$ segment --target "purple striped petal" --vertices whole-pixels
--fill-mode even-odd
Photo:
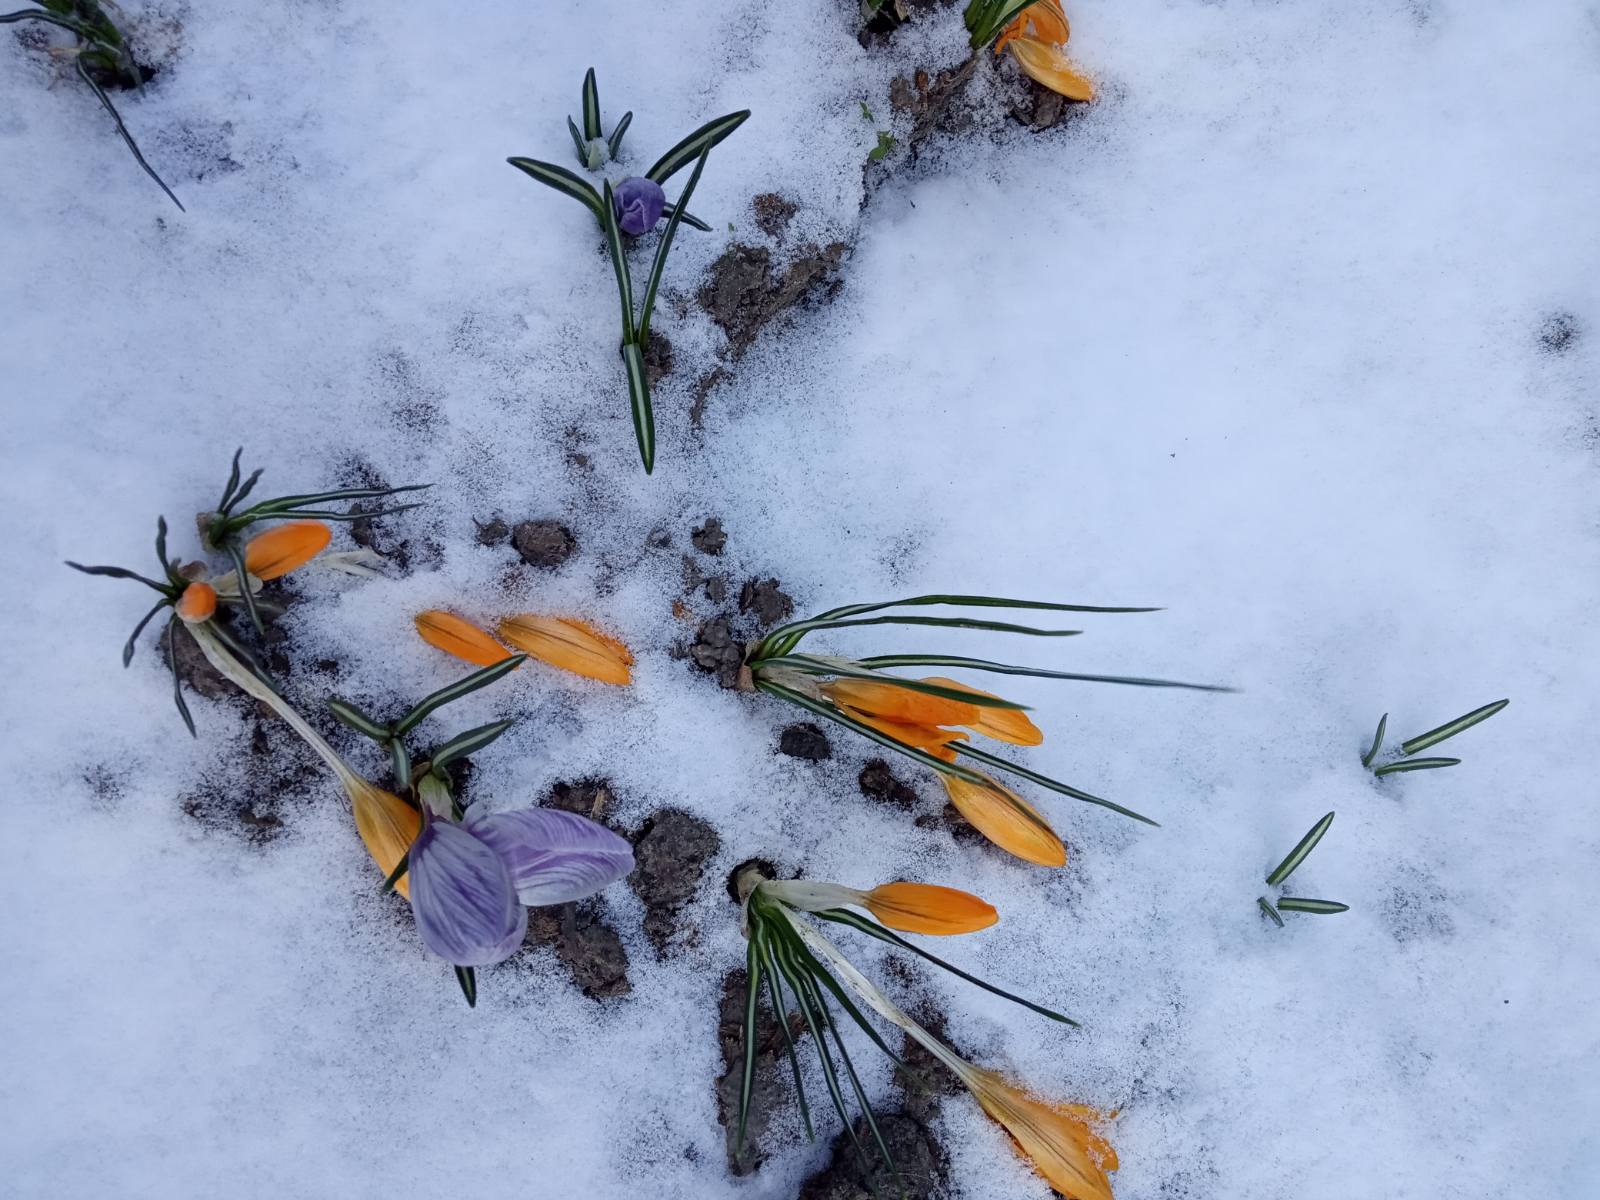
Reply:
[[[485,966],[505,960],[521,946],[527,927],[527,910],[518,899],[507,869],[495,851],[468,831],[452,823],[435,819],[426,824],[411,846],[409,864],[410,899],[419,932],[428,949],[457,966]]]
[[[480,813],[476,807],[466,814],[465,824],[472,834],[493,848],[508,869],[519,899],[526,905],[544,906],[586,898],[632,871],[634,864],[632,849],[626,840],[593,821],[571,812],[536,807],[495,814]]]

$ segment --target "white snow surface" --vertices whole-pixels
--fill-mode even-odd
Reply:
[[[863,209],[862,162],[890,118],[889,80],[963,57],[959,8],[931,9],[886,43],[858,44],[854,0],[394,4],[160,0],[126,7],[171,57],[123,116],[189,209],[180,215],[136,169],[92,98],[11,31],[0,37],[0,252],[8,634],[1,642],[6,823],[0,1193],[8,1197],[791,1197],[829,1152],[792,1131],[753,1177],[728,1175],[713,1090],[719,981],[744,958],[726,873],[749,856],[857,887],[907,877],[972,889],[1000,908],[1000,925],[937,951],[1084,1020],[1070,1031],[938,974],[912,973],[963,1049],[1053,1097],[1115,1109],[1122,1200],[1600,1195],[1600,965],[1591,916],[1597,845],[1596,382],[1600,375],[1600,9],[1587,0],[1491,5],[1461,0],[1072,0],[1073,49],[1104,95],[1053,132],[1033,134],[1007,117],[1011,68],[975,79],[976,126],[897,158]],[[200,740],[183,733],[151,631],[125,673],[116,652],[143,607],[137,587],[66,571],[63,558],[148,569],[155,514],[169,518],[180,556],[241,442],[270,494],[328,487],[356,464],[435,489],[385,530],[438,550],[376,581],[307,574],[288,624],[295,696],[317,721],[327,690],[394,706],[462,674],[411,630],[416,610],[577,612],[618,633],[639,656],[627,691],[531,668],[454,709],[437,733],[513,713],[522,723],[479,761],[474,793],[503,808],[538,800],[557,779],[610,777],[625,828],[672,804],[710,820],[723,843],[685,917],[698,936],[658,956],[625,883],[602,899],[631,956],[631,995],[590,1001],[544,948],[482,973],[476,1012],[376,882],[333,779],[308,772],[269,840],[185,814],[186,796],[233,788],[248,809],[268,778],[240,707],[193,698]],[[709,609],[674,618],[690,527],[715,513],[731,536],[724,569],[780,577],[802,611],[939,590],[1166,607],[1155,615],[1084,617],[1081,639],[872,628],[815,642],[839,653],[934,649],[1059,667],[1231,683],[1226,695],[1003,679],[1048,733],[1027,763],[1155,816],[1159,830],[1031,788],[1071,847],[1065,871],[1036,870],[864,799],[855,778],[871,749],[840,734],[823,765],[774,754],[789,709],[723,690],[670,653]],[[712,154],[693,207],[717,232],[681,231],[660,322],[680,361],[658,392],[659,466],[639,471],[618,359],[614,283],[588,215],[504,165],[512,153],[569,162],[565,120],[593,63],[608,124],[629,107],[632,171],[708,117],[748,105],[752,119]],[[735,239],[763,245],[748,200],[774,190],[803,205],[788,241],[854,239],[838,296],[769,329],[688,427],[692,378],[713,365],[722,336],[691,301],[706,267]],[[953,1100],[942,1119],[952,1194],[972,1200],[1048,1194],[973,1103]],[[1358,760],[1381,712],[1402,738],[1502,695],[1510,709],[1441,749],[1462,766],[1375,781]],[[1255,908],[1264,872],[1327,810],[1339,816],[1293,888],[1352,908],[1271,928]],[[580,549],[559,573],[534,572],[472,535],[492,515],[566,520]],[[878,952],[839,934],[869,973],[886,979]],[[376,778],[379,756],[339,738]]]

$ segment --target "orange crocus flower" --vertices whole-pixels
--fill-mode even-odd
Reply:
[[[385,878],[393,872],[421,829],[421,814],[397,796],[362,779],[353,776],[344,781],[350,796],[355,823],[360,837]],[[403,874],[394,889],[409,900],[409,879]]]
[[[248,573],[263,581],[279,578],[308,562],[328,546],[332,536],[330,527],[323,522],[312,520],[297,520],[279,525],[250,539],[245,548],[245,566]]]
[[[616,685],[628,685],[631,681],[630,667],[634,660],[626,645],[585,622],[577,619],[523,614],[504,619],[497,628],[499,637],[534,658],[578,675]]]
[[[834,704],[856,719],[901,742],[948,760],[952,757],[944,744],[967,737],[965,733],[945,727],[962,725],[997,740],[1019,745],[1037,745],[1043,741],[1043,734],[1021,710],[981,705],[921,692],[892,683],[870,680],[838,679],[825,684],[822,689]],[[1001,699],[995,695],[944,677],[930,677],[920,681],[990,699]]]
[[[971,1066],[961,1076],[987,1115],[1004,1127],[1027,1158],[1056,1191],[1071,1200],[1114,1200],[1107,1172],[1118,1168],[1116,1151],[1096,1129],[1110,1118],[1089,1106],[1045,1103],[1008,1082],[1000,1073]]]
[[[998,919],[997,910],[979,897],[957,889],[936,885],[898,881],[880,885],[862,894],[861,902],[882,925],[902,931],[935,935],[953,935],[976,931],[994,925]]]
[[[184,622],[193,624],[208,620],[216,611],[218,599],[216,589],[208,583],[196,581],[189,584],[182,593],[176,605],[177,614]]]
[[[950,800],[962,816],[991,842],[1023,860],[1046,867],[1063,867],[1066,861],[1066,848],[1042,815],[1017,793],[985,775],[983,783],[975,783],[949,774],[940,774]]]
[[[1071,31],[1059,0],[1037,0],[1016,17],[1002,32],[995,44],[996,55],[1008,49],[1024,73],[1042,85],[1069,99],[1083,101],[1095,99],[1094,82],[1076,69],[1064,51]]]
[[[432,646],[475,665],[487,667],[511,657],[512,653],[482,630],[459,617],[441,610],[428,610],[417,615],[415,619],[416,628],[421,637]]]

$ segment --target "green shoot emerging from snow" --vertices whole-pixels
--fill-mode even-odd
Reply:
[[[1419,751],[1432,747],[1490,718],[1509,705],[1509,699],[1502,699],[1483,706],[1403,742],[1400,747],[1400,757],[1375,766],[1381,751],[1387,726],[1388,713],[1381,717],[1369,748],[1362,758],[1362,766],[1370,768],[1376,777],[1459,765],[1461,759],[1448,757],[1415,757]]]

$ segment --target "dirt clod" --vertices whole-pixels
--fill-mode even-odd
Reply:
[[[820,727],[807,721],[788,726],[781,732],[778,750],[784,755],[809,761],[823,761],[831,758],[831,747],[828,739]]]
[[[559,521],[545,519],[525,521],[518,524],[511,531],[511,543],[524,562],[539,569],[554,570],[566,562],[576,549],[577,543],[572,531]]]
[[[627,994],[632,990],[627,974],[629,962],[626,950],[615,930],[603,920],[597,905],[591,901],[530,909],[529,942],[553,946],[557,957],[569,971],[575,984],[588,996],[597,999]]]
[[[737,359],[752,345],[764,327],[781,314],[813,296],[824,301],[834,296],[840,283],[836,275],[848,249],[847,243],[836,241],[823,246],[812,244],[800,247],[786,267],[775,268],[770,251],[764,247],[735,243],[713,264],[696,299],[727,335],[730,356]]]
[[[753,613],[762,629],[792,616],[794,609],[793,600],[782,591],[776,578],[750,579],[742,587],[738,606],[742,613]]]
[[[473,522],[477,526],[476,540],[479,545],[489,546],[501,544],[511,536],[510,528],[504,520],[497,516],[486,523]]]
[[[871,799],[890,804],[898,808],[909,810],[920,806],[920,797],[916,791],[897,777],[883,758],[873,758],[864,765],[858,780],[860,792]]]
[[[782,237],[798,210],[798,205],[777,193],[762,193],[752,199],[752,208],[756,224],[766,235],[775,239]]]
[[[716,675],[721,686],[731,690],[739,687],[739,674],[743,663],[744,651],[742,644],[734,639],[728,617],[718,616],[705,621],[698,630],[695,641],[690,648],[690,657],[701,669]]]
[[[691,535],[691,542],[697,550],[708,555],[716,556],[721,555],[726,545],[727,537],[719,517],[712,516],[706,519],[703,525],[693,528]]]
[[[645,823],[635,839],[635,870],[628,880],[646,908],[643,926],[659,949],[664,949],[679,931],[677,918],[679,909],[695,895],[702,881],[707,862],[720,849],[720,837],[710,824],[686,812],[672,807],[657,811]]]
[[[616,801],[609,780],[591,778],[571,782],[562,781],[554,784],[545,803],[545,807],[571,812],[601,823],[606,823],[606,816]]]

